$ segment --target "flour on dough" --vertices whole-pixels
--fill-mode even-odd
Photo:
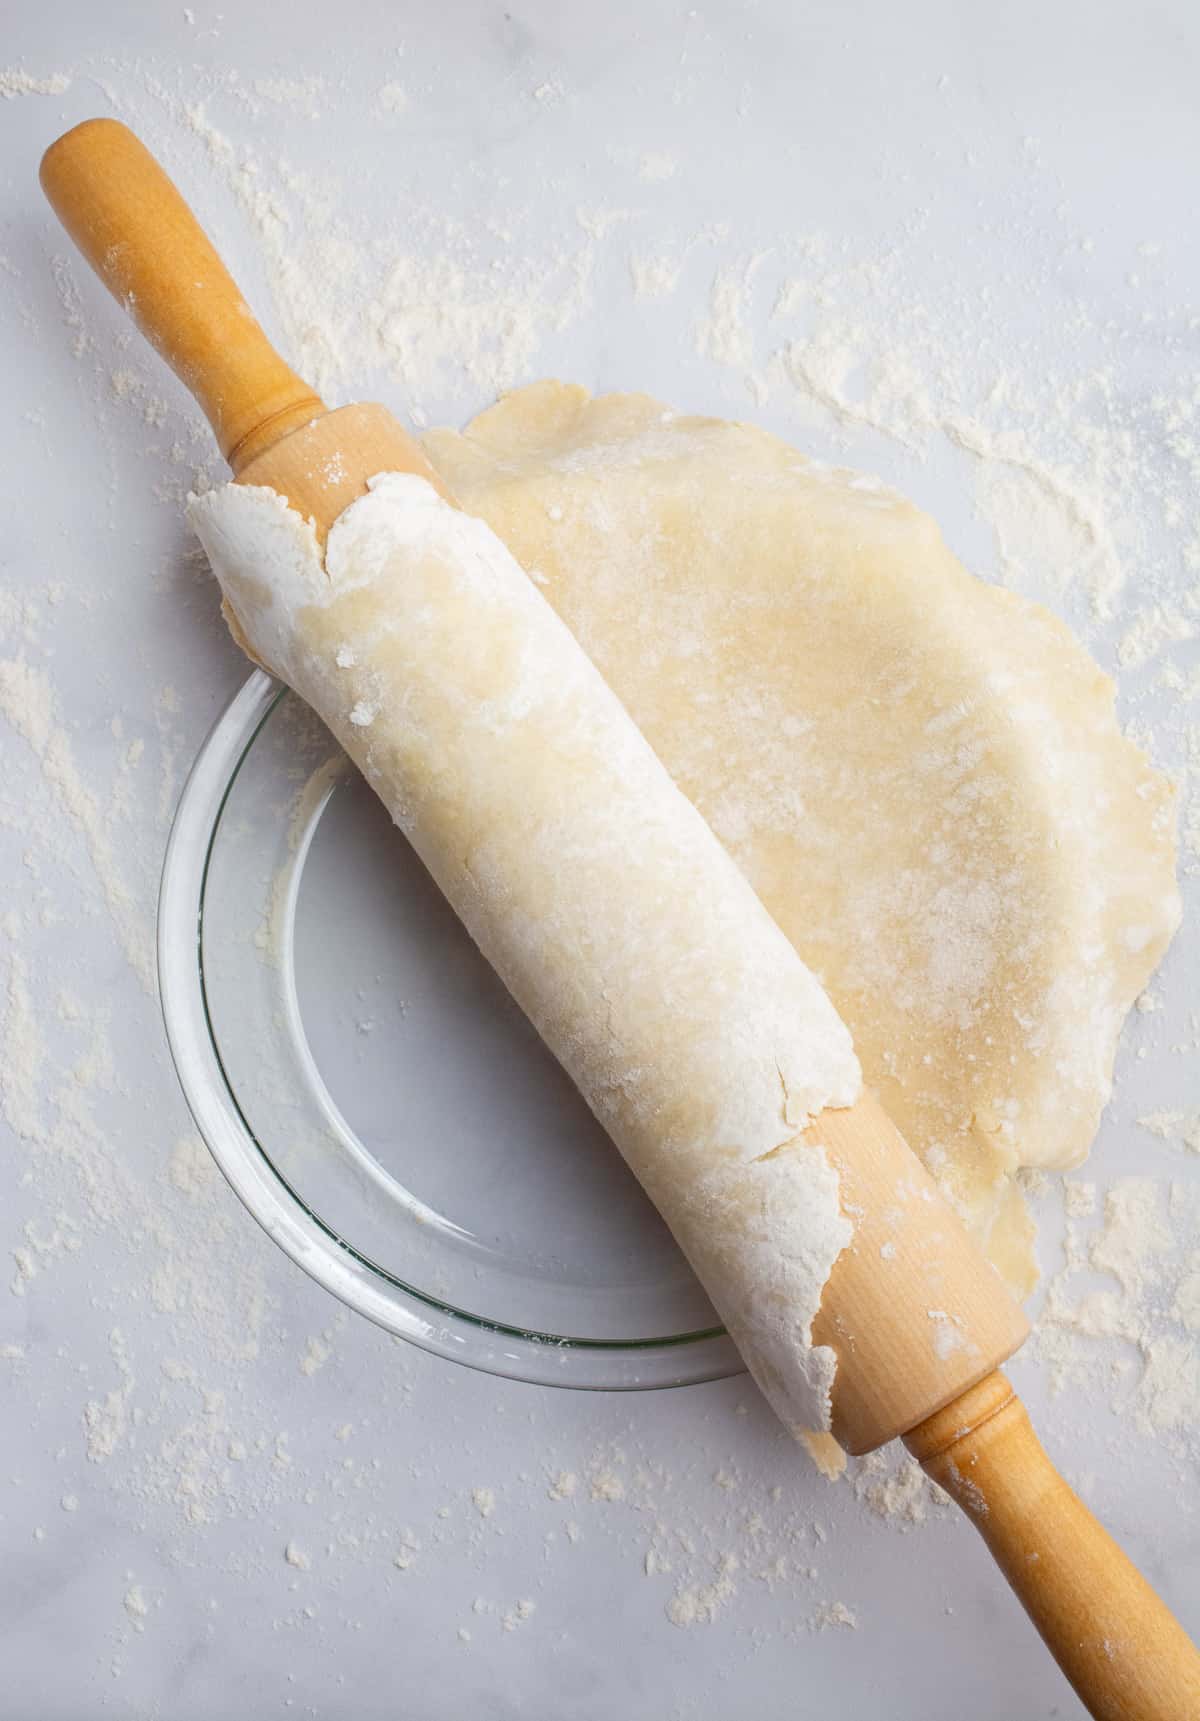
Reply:
[[[380,795],[477,943],[612,1136],[676,1236],[768,1398],[791,1428],[828,1428],[836,1352],[810,1340],[826,1279],[853,1233],[823,1149],[801,1138],[817,1112],[856,1101],[862,1084],[850,1037],[818,983],[557,614],[487,524],[445,503],[424,478],[382,473],[331,527],[323,562],[313,529],[272,490],[231,484],[192,501],[191,516],[211,559],[239,638],[319,713]]]
[[[849,1024],[867,1079],[1017,1290],[1033,1284],[1031,1229],[1013,1174],[1019,1166],[1074,1166],[1085,1156],[1109,1091],[1114,1050],[1124,1015],[1154,969],[1178,921],[1172,789],[1116,727],[1112,687],[1063,624],[1041,607],[968,576],[927,516],[873,480],[807,460],[775,437],[745,425],[677,415],[645,396],[589,397],[583,389],[547,382],[515,392],[459,433],[433,431],[424,445],[462,504],[494,527],[580,640],[685,792],[704,814]]]

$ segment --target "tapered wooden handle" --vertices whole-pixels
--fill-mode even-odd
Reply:
[[[187,204],[149,151],[127,127],[112,119],[94,119],[77,126],[51,145],[41,162],[41,185],[62,223],[92,267],[193,394],[209,420],[224,456],[236,473],[264,447],[324,412],[323,402],[277,355]]]
[[[1057,1472],[1037,1438],[1026,1411],[1003,1374],[996,1372],[905,1436],[905,1444],[926,1470],[967,1512],[1074,1689],[1096,1721],[1179,1721],[1200,1715],[1200,1653],[1142,1576]]]

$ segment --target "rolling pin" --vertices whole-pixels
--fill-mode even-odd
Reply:
[[[812,1327],[812,1340],[837,1354],[831,1398],[832,1434],[850,1454],[864,1454],[897,1437],[974,1523],[1069,1681],[1097,1721],[1182,1721],[1200,1714],[1200,1656],[1166,1607],[1054,1469],[1000,1366],[1028,1336],[1026,1319],[874,1097],[865,1094],[852,1104],[828,1107],[803,1133],[836,1171],[841,1210],[853,1220],[853,1238],[836,1259]],[[379,473],[404,474],[427,482],[449,504],[451,499],[419,446],[384,407],[364,403],[331,411],[274,351],[184,200],[139,140],[122,124],[101,118],[77,126],[48,148],[40,170],[45,194],[83,256],[200,403],[237,483],[273,491],[313,525],[320,543]],[[938,1308],[930,1309],[930,1282],[936,1283]]]

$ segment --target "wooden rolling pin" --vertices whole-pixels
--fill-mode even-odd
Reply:
[[[1080,1698],[1100,1721],[1181,1721],[1200,1716],[1200,1658],[1178,1623],[1054,1469],[1037,1440],[1022,1406],[998,1367],[1028,1335],[1025,1318],[875,1099],[867,1095],[851,1108],[826,1111],[808,1134],[823,1145],[838,1173],[843,1210],[854,1218],[854,1237],[829,1278],[813,1338],[837,1351],[832,1431],[850,1453],[865,1453],[897,1436],[970,1516]],[[185,202],[140,141],[117,121],[93,119],[53,143],[42,161],[41,184],[61,221],[89,263],[201,405],[237,481],[275,489],[324,536],[338,516],[382,470],[419,474],[447,495],[417,443],[381,405],[354,405],[331,412],[273,350]]]

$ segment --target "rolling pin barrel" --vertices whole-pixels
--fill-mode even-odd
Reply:
[[[851,1455],[867,1453],[903,1434],[984,1378],[1015,1353],[1029,1333],[1028,1321],[937,1186],[874,1096],[865,1094],[854,1107],[823,1112],[808,1131],[838,1174],[841,1205],[854,1220],[854,1237],[834,1265],[813,1330],[814,1341],[834,1348],[839,1362],[832,1392],[832,1432]]]

